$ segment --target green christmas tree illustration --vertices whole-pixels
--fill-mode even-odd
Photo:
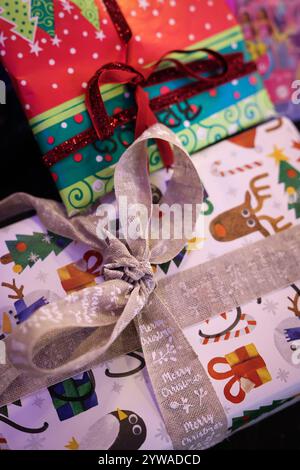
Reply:
[[[79,7],[83,16],[84,17],[98,30],[100,29],[99,16],[99,10],[94,0],[72,0],[72,4],[73,3]]]
[[[236,430],[254,420],[258,418],[264,414],[268,413],[272,411],[295,398],[296,397],[290,397],[290,398],[279,400],[274,400],[270,405],[262,406],[257,409],[249,410],[245,410],[242,416],[235,418],[234,419],[233,417],[231,430],[232,432]]]
[[[279,166],[279,183],[283,183],[285,187],[285,190],[288,195],[289,201],[288,205],[288,209],[295,209],[296,218],[300,218],[300,172],[292,166],[289,162],[287,157],[284,153],[283,149],[281,149],[276,146],[274,146],[273,154],[268,155],[273,158]]]
[[[25,39],[29,41],[33,41],[37,24],[37,18],[34,18],[31,11],[30,1],[25,2],[22,0],[5,0],[1,2],[1,8],[4,10],[0,13],[0,17],[14,25],[13,31],[21,36]]]
[[[47,233],[42,233],[34,232],[33,235],[16,235],[16,241],[6,241],[6,245],[9,251],[10,252],[0,258],[0,262],[3,264],[7,264],[11,262],[15,263],[13,270],[17,273],[22,272],[27,266],[31,267],[39,260],[44,260],[49,254],[53,252],[57,255],[73,241],[69,239],[55,234],[53,232],[47,231]]]
[[[279,182],[285,184],[285,190],[289,196],[289,200],[288,209],[294,209],[296,214],[296,218],[300,218],[300,172],[298,171],[286,161],[281,161],[279,169]]]

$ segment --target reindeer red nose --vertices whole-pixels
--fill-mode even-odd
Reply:
[[[224,226],[220,223],[215,223],[213,227],[213,232],[216,238],[220,239],[224,239],[226,237],[227,233],[227,232]]]

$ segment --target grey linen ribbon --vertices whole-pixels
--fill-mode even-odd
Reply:
[[[150,215],[146,225],[146,236],[135,239],[128,237],[124,243],[106,231],[106,239],[99,239],[96,228],[99,220],[94,209],[87,214],[68,219],[62,206],[56,202],[40,199],[24,194],[13,195],[0,203],[0,217],[16,214],[29,208],[34,208],[43,224],[51,231],[84,243],[104,253],[103,283],[69,295],[64,299],[41,308],[6,339],[7,354],[10,366],[3,368],[0,380],[0,393],[3,399],[33,391],[35,387],[59,381],[104,360],[112,350],[111,356],[134,349],[141,341],[148,370],[157,400],[175,449],[204,449],[224,439],[227,432],[227,419],[222,406],[195,352],[185,337],[177,320],[177,307],[171,309],[163,294],[156,286],[151,265],[171,260],[181,251],[187,240],[183,239],[149,239],[147,235],[151,227],[152,201],[149,179],[146,143],[148,139],[162,139],[173,145],[174,157],[174,172],[161,202],[180,206],[202,204],[202,186],[197,172],[190,158],[175,135],[168,128],[156,123],[129,147],[118,162],[115,172],[115,190],[117,202],[126,195],[128,204],[142,204]],[[197,212],[193,210],[192,219],[196,222]]]

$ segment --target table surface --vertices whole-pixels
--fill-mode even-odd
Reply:
[[[0,80],[4,80],[7,84],[7,104],[0,107],[0,199],[20,190],[38,196],[60,200],[54,183],[48,171],[43,165],[41,159],[41,154],[31,132],[10,82],[2,67],[0,65]],[[296,418],[300,416],[300,403],[299,403],[247,429],[236,434],[215,448],[216,449],[234,450],[239,449],[255,450],[259,449],[266,450],[284,450],[300,448],[300,420]]]

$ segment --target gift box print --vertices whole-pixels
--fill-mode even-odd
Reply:
[[[95,380],[92,370],[84,373],[81,377],[75,377],[64,381],[48,388],[59,418],[62,421],[69,419],[89,409],[98,405],[98,400],[95,391]]]
[[[102,263],[103,259],[102,255],[98,252],[94,250],[88,250],[83,256],[77,263],[71,263],[65,266],[58,269],[57,271],[62,284],[62,286],[66,293],[70,293],[96,284],[95,279],[100,276],[100,267]]]
[[[207,47],[223,53],[243,54],[245,50],[242,34],[231,12],[223,0],[218,3],[218,15],[214,14],[216,6],[202,5],[198,0],[191,5],[178,3],[171,4],[158,4],[153,1],[137,8],[134,2],[118,1],[133,34],[128,49],[117,35],[105,1],[80,2],[52,0],[47,3],[47,8],[38,8],[38,2],[31,1],[22,6],[22,12],[27,15],[24,28],[20,23],[14,2],[8,2],[0,15],[3,36],[1,52],[2,58],[13,79],[35,135],[44,154],[51,152],[58,146],[90,129],[92,125],[85,103],[85,95],[88,90],[88,81],[99,67],[107,62],[124,62],[127,50],[127,62],[139,71],[167,53],[166,42],[172,45],[172,49],[195,49]],[[157,118],[172,128],[180,137],[189,152],[194,152],[220,139],[264,120],[273,110],[258,75],[246,70],[222,84],[170,105],[157,113]],[[70,215],[86,207],[113,187],[113,167],[123,152],[133,140],[133,125],[129,123],[116,128],[112,137],[87,143],[81,148],[70,150],[64,158],[51,165],[51,172]],[[117,116],[133,104],[130,88],[115,84],[101,87],[101,92],[109,115]],[[150,98],[165,97],[177,89],[192,83],[191,79],[183,78],[175,80],[162,81],[147,88]],[[163,166],[156,146],[151,146],[150,170],[154,171]],[[173,56],[183,62],[197,60],[204,55],[196,52],[192,54]],[[201,22],[196,12],[201,9]],[[38,69],[39,73],[32,74],[31,70]]]
[[[245,399],[246,393],[248,393],[254,388],[256,388],[272,380],[269,372],[263,359],[259,354],[254,344],[251,343],[225,355],[225,357],[217,357],[212,359],[208,365],[208,371],[210,376],[216,380],[225,380],[229,379],[224,387],[224,394],[226,399],[233,403],[240,403]],[[216,371],[216,365],[229,365],[229,370],[225,371]],[[236,383],[239,383],[239,389],[237,394],[232,393],[232,389]]]

